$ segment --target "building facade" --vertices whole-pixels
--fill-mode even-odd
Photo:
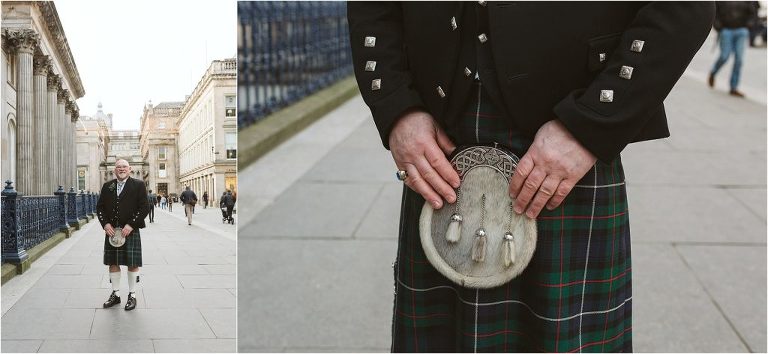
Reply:
[[[145,106],[141,119],[141,138],[140,145],[141,155],[146,165],[143,178],[147,187],[158,194],[167,195],[180,195],[182,190],[179,184],[178,132],[177,125],[181,112],[184,106],[184,102],[162,102],[155,106],[151,102]]]
[[[111,126],[112,114],[105,115],[102,109],[102,104],[99,102],[97,114],[90,116],[81,115],[77,121],[76,130],[77,182],[76,189],[88,192],[99,192],[104,181],[104,177],[102,174],[102,165],[107,158],[109,140],[108,139]]]
[[[236,194],[237,182],[237,101],[236,97],[237,87],[236,79],[237,71],[236,59],[214,60],[185,103],[180,116],[178,126],[179,174],[181,187],[190,186],[200,198],[207,191],[212,202],[217,201],[223,192],[229,189]]]
[[[77,186],[76,172],[75,123],[79,115],[79,109],[76,102],[85,92],[55,6],[52,1],[14,1],[2,3],[2,56],[0,60],[0,80],[2,84],[2,126],[0,130],[0,172],[2,179],[14,181],[17,192],[27,195],[51,195],[60,185],[67,189]]]
[[[108,134],[107,154],[106,161],[102,163],[100,167],[102,178],[102,183],[115,178],[114,173],[114,169],[116,161],[122,159],[128,161],[132,169],[130,177],[142,180],[146,170],[146,165],[141,155],[140,146],[140,136],[138,131],[132,130],[110,130]]]

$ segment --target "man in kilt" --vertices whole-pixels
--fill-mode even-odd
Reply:
[[[392,330],[393,352],[564,351],[632,352],[630,236],[626,191],[620,153],[629,143],[669,137],[663,101],[709,33],[714,16],[713,2],[475,2],[348,2],[348,17],[354,69],[362,97],[370,108],[384,146],[391,151],[400,181],[404,181],[398,252],[394,268],[395,290]],[[419,236],[419,214],[426,200],[435,210],[456,202],[460,178],[446,157],[459,145],[497,143],[504,145],[521,157],[507,191],[514,200],[513,211],[537,221],[537,248],[524,273],[504,285],[489,289],[469,289],[454,283],[437,271],[425,256]]]
[[[109,266],[109,275],[113,290],[107,301],[102,305],[105,309],[120,303],[120,265],[127,266],[129,292],[125,307],[128,312],[136,307],[135,287],[139,280],[139,269],[142,265],[142,258],[140,229],[145,227],[144,220],[148,213],[149,205],[147,191],[143,181],[129,177],[132,169],[126,160],[121,159],[115,163],[114,174],[117,178],[103,184],[97,204],[97,212],[99,220],[105,231],[103,263]],[[115,247],[110,244],[109,238],[115,234],[115,228],[120,228],[126,242],[120,247]]]

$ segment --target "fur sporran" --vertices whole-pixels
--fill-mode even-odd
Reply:
[[[110,237],[108,237],[110,245],[114,247],[120,247],[124,244],[125,244],[126,239],[122,234],[122,229],[120,228],[114,228],[114,235]]]
[[[491,288],[503,285],[519,275],[530,262],[536,247],[536,221],[515,213],[512,209],[514,201],[508,194],[509,182],[519,162],[518,156],[497,145],[491,146],[474,146],[458,149],[451,159],[451,163],[458,173],[461,183],[457,191],[457,201],[435,211],[428,202],[424,203],[420,219],[420,236],[423,249],[429,261],[439,272],[458,285],[469,288]]]

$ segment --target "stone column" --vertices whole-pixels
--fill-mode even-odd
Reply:
[[[39,35],[30,29],[7,31],[6,35],[11,47],[15,49],[17,65],[17,84],[16,111],[17,115],[16,170],[15,182],[17,191],[25,195],[31,195],[34,188],[29,177],[33,175],[34,171],[33,163],[34,139],[33,133],[35,128],[34,123],[33,66],[33,54],[39,40]]]
[[[70,130],[70,179],[77,190],[78,187],[77,170],[77,160],[76,137],[76,127],[77,121],[79,117],[79,112],[76,104],[73,100],[71,111],[71,118],[69,126]]]
[[[69,188],[64,177],[65,166],[64,161],[64,142],[66,135],[64,132],[65,112],[65,104],[68,97],[68,90],[64,89],[60,89],[57,93],[57,112],[55,125],[57,127],[55,135],[55,162],[53,166],[51,166],[54,170],[55,183],[62,186],[66,191]]]
[[[52,195],[57,190],[58,186],[55,180],[55,159],[56,123],[58,115],[57,98],[60,87],[60,77],[49,70],[47,92],[47,113],[45,125],[46,126],[45,137],[46,144],[45,157],[45,167],[43,171],[43,178],[45,182],[45,195]]]
[[[72,157],[73,153],[72,148],[73,139],[72,134],[72,128],[73,102],[67,101],[65,104],[65,119],[63,123],[64,128],[62,130],[64,135],[63,154],[63,178],[68,189],[69,188],[77,187],[73,184],[72,177]]]
[[[44,172],[46,165],[49,141],[46,140],[47,128],[46,124],[48,115],[47,78],[50,67],[50,58],[41,55],[34,57],[34,90],[35,112],[35,146],[33,150],[34,170],[32,177],[34,183],[33,194],[40,195],[53,194],[52,190],[48,190],[44,176]]]

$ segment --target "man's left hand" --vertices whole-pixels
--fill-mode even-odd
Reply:
[[[133,228],[128,224],[126,224],[122,229],[122,233],[123,237],[128,237],[128,235],[132,232]]]
[[[529,150],[520,160],[510,182],[509,193],[516,200],[513,206],[514,211],[519,214],[525,213],[529,218],[536,218],[544,206],[551,210],[559,206],[579,180],[591,169],[598,159],[577,141],[559,120],[551,120],[540,127]]]

